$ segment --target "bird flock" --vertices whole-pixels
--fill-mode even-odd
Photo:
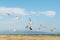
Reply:
[[[25,29],[33,30],[32,25],[32,19],[30,17],[29,20],[28,25],[25,26]],[[38,30],[41,30],[43,28],[47,28],[41,24],[40,25],[38,28]],[[51,29],[48,31],[52,32],[57,29],[55,27]],[[17,17],[16,15],[16,21],[20,20],[19,19],[18,15]],[[14,27],[13,31],[15,32],[16,30]],[[8,16],[11,16],[9,15],[11,14],[7,13]]]

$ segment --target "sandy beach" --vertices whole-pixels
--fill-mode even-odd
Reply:
[[[54,36],[42,35],[34,35],[36,36],[29,35],[31,36],[27,35],[0,35],[0,40],[60,40],[60,36]]]

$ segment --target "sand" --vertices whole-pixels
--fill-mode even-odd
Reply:
[[[54,36],[42,35],[33,35],[35,36],[29,35],[0,35],[0,40],[60,40],[60,36]]]

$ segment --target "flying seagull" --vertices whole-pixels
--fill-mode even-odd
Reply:
[[[27,24],[30,24],[25,27],[26,28],[30,30],[32,30],[31,23],[32,25],[32,21],[33,20],[29,19],[29,23]]]
[[[52,31],[50,32],[52,32],[57,29],[55,28],[54,28],[50,30]]]
[[[33,20],[29,19],[29,23],[31,26],[32,22],[32,21]]]
[[[52,32],[53,32],[53,29],[49,30]]]
[[[30,30],[32,30],[32,27],[27,25],[28,26],[24,27]]]
[[[8,16],[11,16],[9,15],[11,14],[7,13]]]
[[[16,15],[16,22],[19,18],[18,15],[17,17]]]
[[[14,27],[13,31],[15,32],[16,30]]]
[[[29,27],[30,30],[32,30],[32,27]]]

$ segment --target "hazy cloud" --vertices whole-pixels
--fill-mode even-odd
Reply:
[[[27,11],[26,9],[20,8],[10,8],[4,7],[0,7],[0,14],[6,15],[7,13],[12,14],[25,15],[34,15],[38,14],[36,15],[42,14],[50,17],[54,17],[56,14],[56,12],[54,11],[41,11],[43,12],[39,11],[41,12],[31,11]]]
[[[7,13],[11,14],[15,14],[24,15],[28,12],[24,9],[22,8],[12,8],[0,7],[0,14],[4,14],[3,15]]]
[[[56,12],[54,11],[42,11],[44,12],[39,12],[39,13],[50,17],[54,17],[56,14]]]

